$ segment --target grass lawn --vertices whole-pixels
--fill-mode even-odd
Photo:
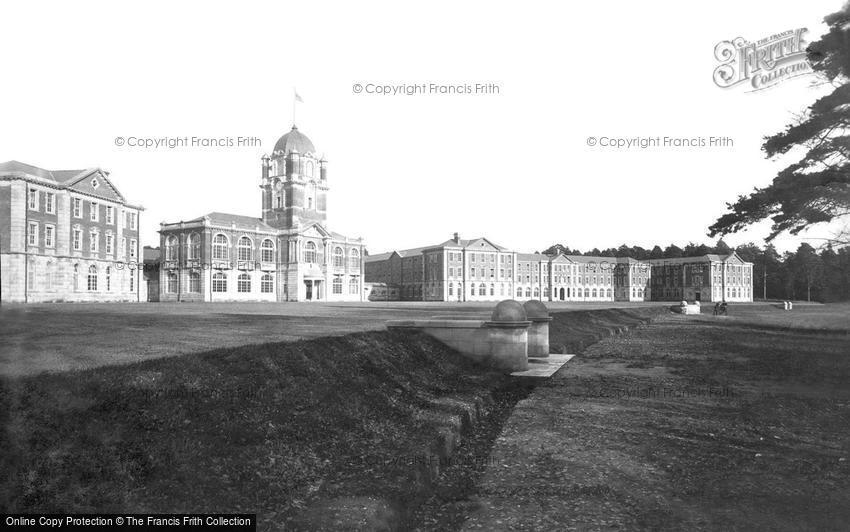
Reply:
[[[447,517],[443,527],[468,530],[517,529],[790,530],[847,530],[850,519],[850,335],[847,330],[850,305],[800,306],[790,313],[766,306],[732,306],[728,317],[667,315],[640,329],[595,343],[517,405],[492,450],[490,465],[462,504],[448,500],[442,508],[459,508],[453,521]]]
[[[48,351],[49,345],[67,345],[63,360],[77,356],[89,369],[0,378],[0,512],[123,512],[242,511],[260,514],[261,529],[340,529],[328,516],[370,510],[364,530],[401,522],[408,529],[622,529],[839,530],[850,521],[850,341],[847,326],[850,305],[798,306],[790,313],[765,305],[732,305],[727,317],[673,315],[660,305],[556,313],[549,332],[552,351],[581,352],[551,380],[498,405],[486,402],[517,381],[473,366],[445,346],[425,336],[379,330],[297,341],[300,337],[382,327],[384,318],[445,312],[446,305],[391,304],[382,309],[357,305],[172,305],[113,306],[99,305],[3,308],[3,335]],[[484,422],[433,486],[422,456],[439,455],[446,441],[439,438],[480,405]],[[170,355],[184,352],[169,346],[180,335],[194,335],[200,345],[221,345],[218,349],[166,357],[160,353],[129,365],[134,346],[147,340]],[[485,313],[488,305],[451,306],[452,312]],[[32,331],[33,323],[50,331],[52,316],[60,322],[45,340]],[[124,339],[118,359],[103,356]],[[263,342],[245,346],[244,331]]]
[[[731,312],[726,319],[729,323],[742,325],[747,324],[759,327],[774,327],[782,329],[792,329],[816,331],[820,330],[843,331],[850,333],[850,303],[830,304],[817,304],[795,303],[792,311],[783,311],[780,303],[766,304],[758,303],[729,306]],[[705,305],[702,309],[703,315],[712,313],[713,305]]]
[[[424,335],[375,330],[327,338],[243,346],[83,370],[0,378],[0,472],[0,512],[258,512],[262,530],[340,528],[327,520],[337,511],[358,517],[366,506],[374,510],[365,529],[406,519],[405,514],[430,493],[431,464],[422,457],[441,456],[452,428],[462,424],[469,409],[482,408],[481,417],[490,419],[492,394],[512,381],[509,377],[475,366],[444,345]],[[573,317],[558,326],[566,338],[573,330],[576,339],[558,343],[563,350],[610,335],[616,328],[645,321],[662,307],[564,313]],[[143,307],[136,316],[147,316]]]
[[[324,337],[371,330],[382,330],[389,319],[425,317],[445,312],[489,316],[494,303],[368,302],[364,303],[140,303],[3,305],[0,309],[0,375],[24,375],[47,371],[62,371],[90,368],[110,364],[132,363],[159,357],[201,352],[217,348]],[[553,310],[582,310],[615,307],[635,308],[638,304],[622,303],[552,303]]]

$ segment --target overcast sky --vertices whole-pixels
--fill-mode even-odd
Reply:
[[[143,243],[157,245],[159,222],[191,219],[211,211],[260,216],[260,158],[292,124],[293,86],[304,100],[297,109],[297,124],[329,161],[329,227],[341,233],[366,238],[370,252],[438,243],[457,231],[464,237],[483,236],[521,251],[541,250],[557,242],[582,249],[709,241],[705,230],[737,195],[770,182],[776,171],[795,159],[766,160],[760,150],[763,137],[778,131],[825,90],[811,87],[813,76],[803,76],[762,92],[718,88],[713,82],[715,44],[741,36],[752,41],[805,26],[809,42],[826,31],[821,18],[841,7],[840,1],[734,1],[707,2],[422,2],[416,7],[406,2],[154,2],[19,2],[0,6],[3,80],[0,84],[0,161],[13,159],[54,170],[102,166],[129,201],[143,205]],[[609,149],[588,145],[588,137],[731,137],[733,146],[691,149]],[[262,147],[143,149],[114,145],[116,137],[258,137]],[[387,95],[366,94],[370,85],[494,83],[499,93]],[[731,244],[759,241],[768,233],[764,225],[726,239]],[[798,239],[781,238],[779,248],[797,247]],[[807,237],[827,236],[822,228]]]

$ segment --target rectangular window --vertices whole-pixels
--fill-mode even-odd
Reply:
[[[90,221],[92,221],[97,222],[99,218],[99,210],[98,203],[96,202],[91,202],[90,205]]]
[[[135,292],[135,270],[130,268],[129,273],[130,292]]]
[[[51,214],[55,214],[55,193],[45,193],[45,212]]]
[[[178,278],[176,273],[167,273],[166,288],[167,293],[176,293],[177,291]]]
[[[272,275],[266,273],[261,279],[261,293],[274,293],[274,283]]]
[[[137,228],[137,213],[133,212],[129,212],[131,213],[128,213],[129,217],[129,224],[128,224],[131,230],[136,230]]]
[[[122,237],[119,251],[119,255],[123,258],[126,254],[127,246],[127,239]]]
[[[54,239],[55,227],[51,225],[45,225],[45,247],[52,248],[55,244]]]
[[[30,189],[29,192],[28,206],[30,210],[38,210],[38,191],[34,189]]]
[[[135,258],[136,257],[136,253],[137,243],[135,239],[131,239],[130,244],[130,248],[129,253],[131,258]]]
[[[90,233],[90,252],[97,252],[99,249],[99,235],[95,230]]]
[[[82,231],[78,229],[73,229],[73,249],[77,251],[81,250],[82,244]]]
[[[27,284],[28,290],[35,290],[35,284],[36,278],[38,274],[37,269],[37,263],[32,263],[29,273],[27,277]]]
[[[38,245],[38,232],[39,228],[38,223],[30,222],[28,225],[28,245],[33,246]]]
[[[114,207],[110,206],[106,206],[106,223],[110,225],[114,224]]]
[[[113,252],[113,235],[109,234],[106,235],[106,240],[105,244],[106,248],[105,250],[107,254],[112,254]]]
[[[73,216],[76,218],[82,218],[82,200],[79,198],[72,198],[73,206]]]
[[[237,292],[242,293],[251,293],[251,282],[250,277],[246,274],[240,274],[237,279]]]
[[[200,293],[200,274],[192,272],[189,276],[189,293]]]

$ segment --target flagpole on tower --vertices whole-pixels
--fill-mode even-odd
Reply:
[[[297,102],[303,103],[303,99],[299,96],[297,92],[297,88],[293,87],[293,112],[292,114],[293,126],[296,126],[296,106]]]

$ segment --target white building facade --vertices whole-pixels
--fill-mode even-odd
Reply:
[[[294,127],[278,140],[272,153],[262,157],[260,186],[262,216],[258,218],[215,212],[187,221],[161,224],[160,301],[360,301],[364,299],[363,267],[364,241],[360,238],[351,238],[329,230],[326,224],[328,190],[327,161],[318,155],[311,140]]]

